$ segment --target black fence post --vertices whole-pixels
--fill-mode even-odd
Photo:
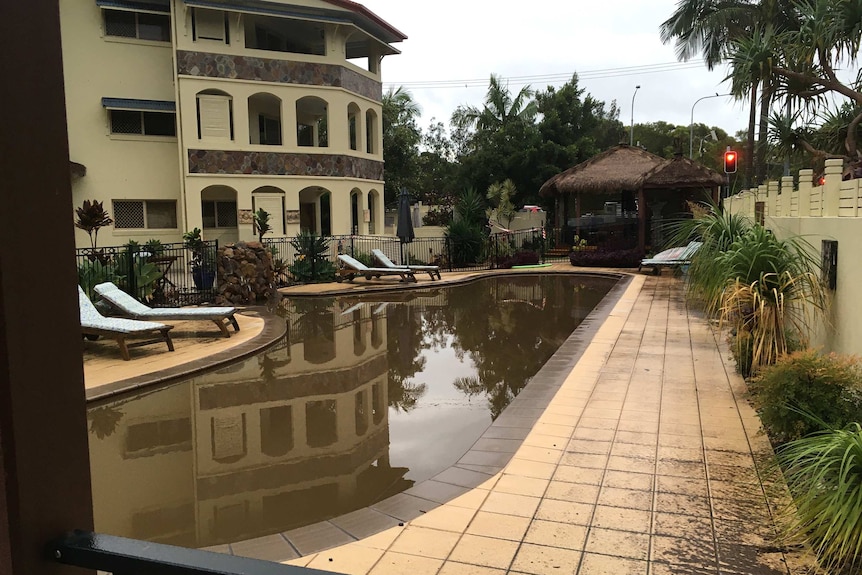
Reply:
[[[130,243],[126,245],[127,251],[127,269],[125,270],[127,274],[127,279],[128,293],[140,301],[142,299],[141,295],[138,291],[137,280],[135,272],[135,267],[136,247]]]
[[[453,264],[451,252],[450,242],[450,238],[446,235],[445,239],[446,255],[449,267],[449,271],[452,272],[453,270]]]
[[[317,281],[316,267],[316,263],[317,255],[313,247],[316,243],[316,239],[317,237],[315,233],[311,233],[311,242],[307,250],[309,256],[311,261],[310,264],[310,274],[312,282]]]

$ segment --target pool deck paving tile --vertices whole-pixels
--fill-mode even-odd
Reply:
[[[504,413],[459,463],[411,490],[340,518],[256,540],[223,546],[217,549],[340,573],[435,575],[526,573],[613,574],[702,574],[795,575],[809,571],[804,557],[782,552],[774,540],[778,511],[787,500],[786,486],[768,468],[772,452],[753,409],[745,402],[745,382],[735,373],[720,335],[697,313],[687,308],[678,277],[634,275],[602,322],[584,335],[576,332],[523,392],[523,403]],[[134,368],[108,356],[85,361],[88,393],[111,379],[101,373],[123,365],[123,376],[134,378],[161,365],[142,361]],[[240,343],[239,334],[227,340],[209,336],[189,347],[188,356],[200,360]],[[359,294],[381,288],[373,282],[325,284],[311,289],[325,295],[347,288]],[[253,313],[241,320],[242,336],[247,342],[265,329]],[[577,353],[562,349],[577,339],[583,349]],[[451,281],[469,280],[469,274],[446,274]],[[569,265],[559,265],[547,271],[573,271]]]

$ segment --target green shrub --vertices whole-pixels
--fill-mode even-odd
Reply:
[[[473,225],[463,219],[461,220],[453,221],[449,226],[446,232],[446,237],[449,243],[451,254],[451,258],[454,265],[459,266],[476,263],[481,259],[486,237],[482,229]]]
[[[795,440],[825,428],[842,429],[852,422],[862,420],[862,368],[859,357],[833,354],[824,355],[812,350],[806,350],[793,353],[784,357],[775,364],[765,368],[756,380],[752,382],[751,389],[761,416],[762,423],[774,442],[781,443]]]
[[[287,268],[294,280],[301,283],[322,282],[329,282],[335,278],[336,270],[335,266],[329,259],[329,239],[306,231],[302,231],[289,242],[296,254],[294,263]]]
[[[821,567],[830,573],[858,573],[862,562],[862,455],[862,429],[858,423],[852,423],[844,429],[830,429],[790,442],[778,450],[778,458],[794,500],[795,512],[787,533],[790,537],[807,542],[814,552]]]

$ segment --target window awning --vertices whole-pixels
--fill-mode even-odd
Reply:
[[[326,15],[319,12],[305,12],[293,5],[291,9],[272,2],[225,2],[214,0],[183,0],[186,6],[254,14],[275,16],[295,19],[344,24],[352,24],[351,20],[341,17]]]
[[[146,1],[124,0],[96,0],[96,5],[102,8],[110,8],[124,10],[163,13],[167,14],[170,13],[170,7],[169,0],[152,0]]]
[[[150,100],[136,99],[118,98],[102,97],[102,106],[107,109],[128,110],[134,110],[160,112],[176,112],[176,103],[172,101]]]

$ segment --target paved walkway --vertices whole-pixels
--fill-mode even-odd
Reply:
[[[775,509],[787,500],[783,483],[769,479],[770,444],[760,432],[759,420],[744,398],[744,382],[735,374],[707,322],[686,308],[679,279],[637,275],[561,388],[506,467],[482,485],[406,523],[352,543],[288,562],[341,573],[435,575],[522,573],[598,575],[641,574],[789,574],[805,572],[801,561],[774,546]]]

